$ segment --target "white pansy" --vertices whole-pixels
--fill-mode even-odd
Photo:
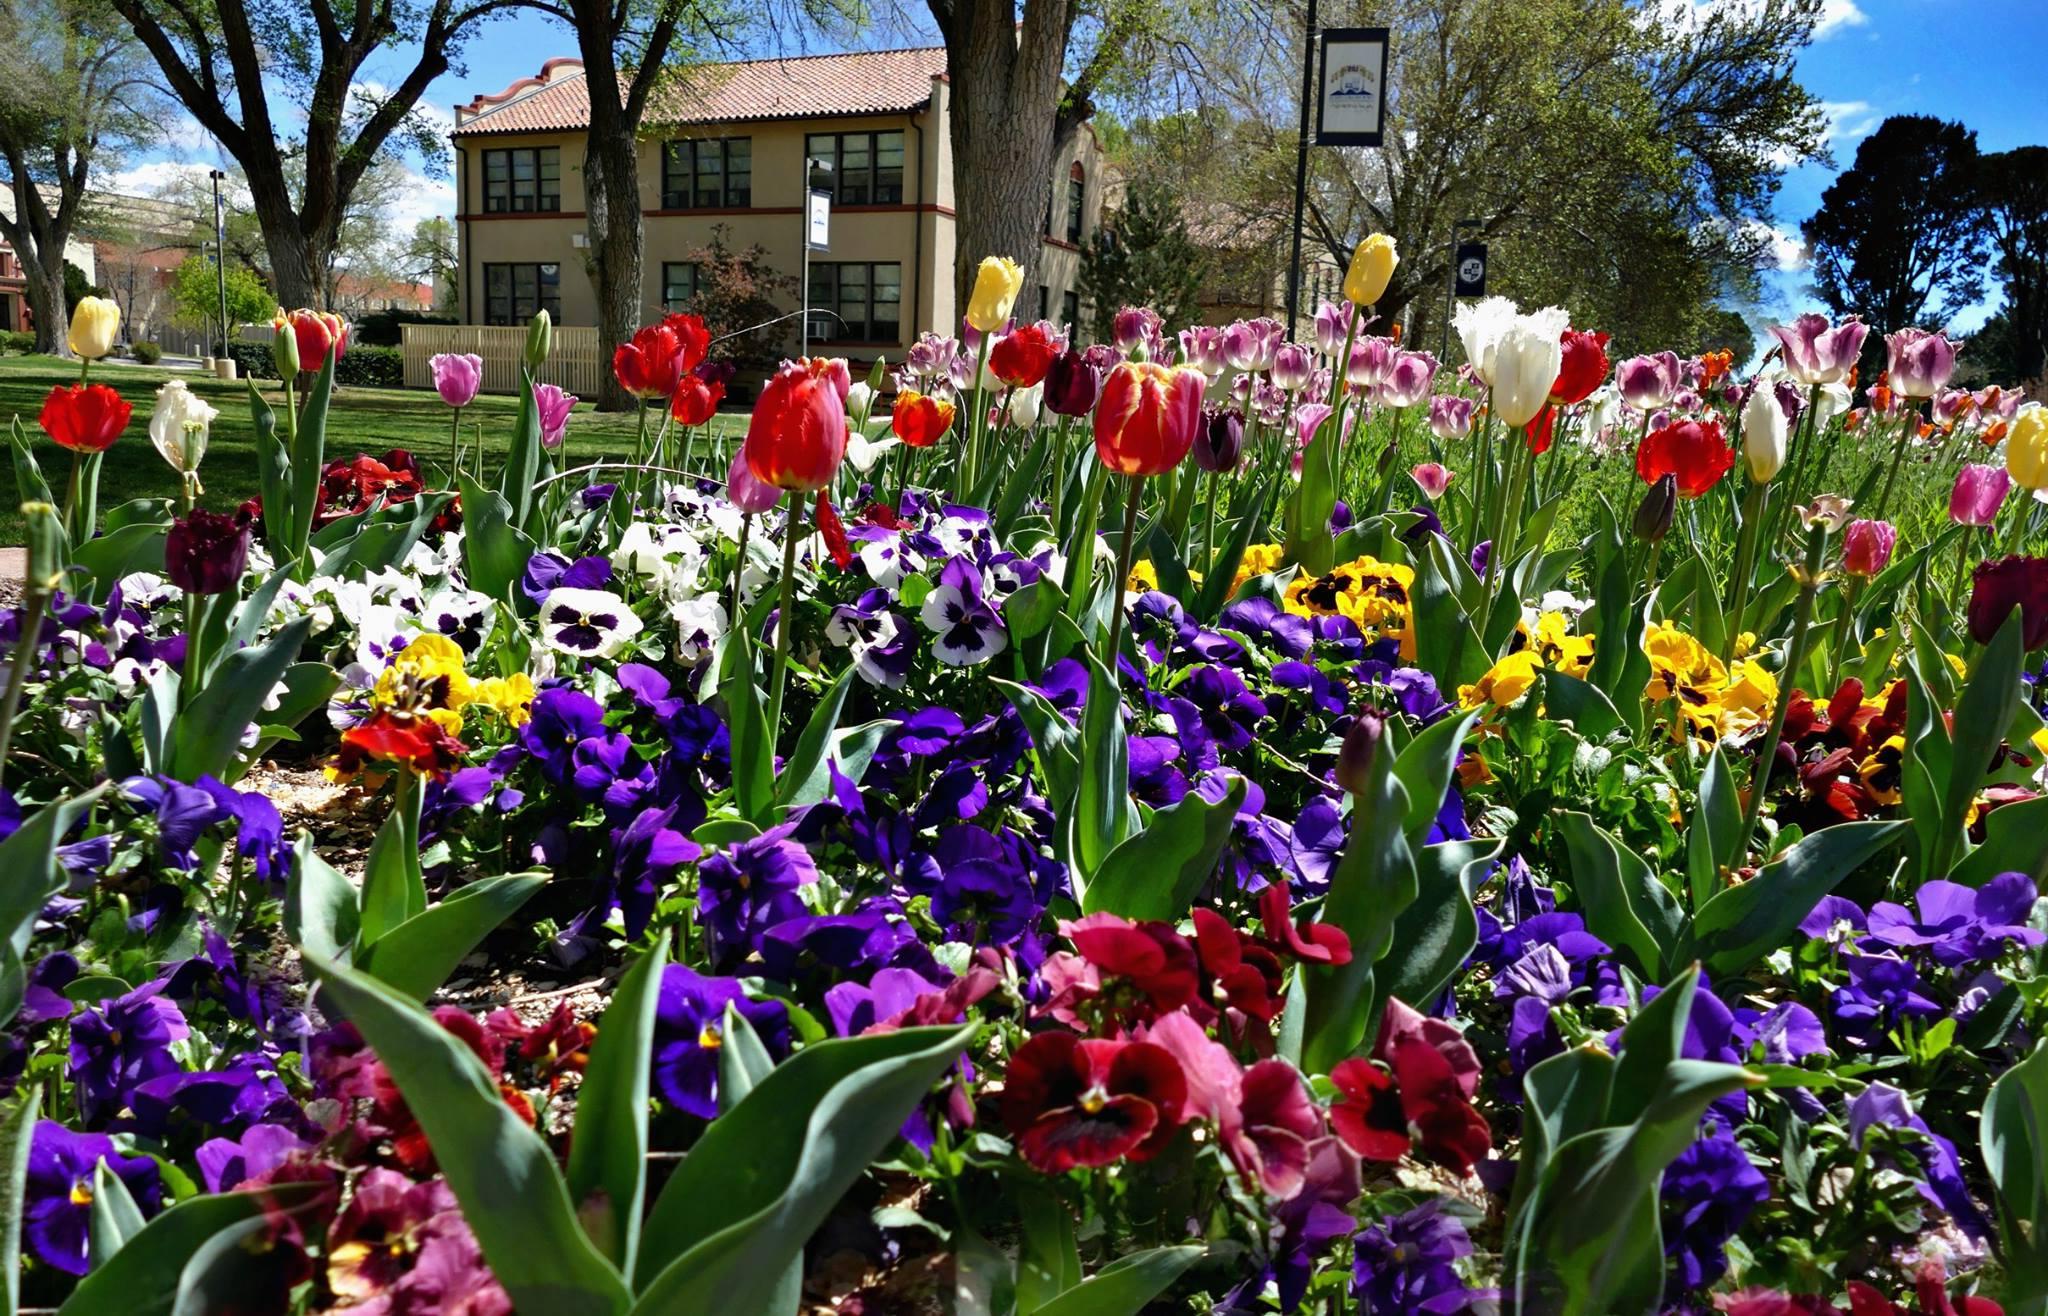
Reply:
[[[706,592],[687,599],[671,602],[667,612],[677,625],[678,645],[677,656],[684,661],[694,661],[710,651],[728,629],[729,621],[725,606],[717,594]]]
[[[620,596],[606,591],[575,588],[558,588],[549,592],[540,608],[539,620],[544,644],[557,651],[582,657],[613,657],[644,627]]]

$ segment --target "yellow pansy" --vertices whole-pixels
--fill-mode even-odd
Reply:
[[[1279,544],[1253,544],[1247,546],[1241,559],[1230,590],[1232,597],[1245,582],[1255,577],[1276,571],[1284,562],[1284,549]]]
[[[1574,635],[1570,631],[1570,622],[1561,611],[1549,611],[1539,615],[1529,644],[1545,664],[1567,675],[1584,678],[1590,666],[1594,651],[1594,637]]]
[[[1533,686],[1542,667],[1539,657],[1534,652],[1525,649],[1505,656],[1496,662],[1475,684],[1459,686],[1459,701],[1462,708],[1471,709],[1491,705],[1496,708],[1504,708],[1516,702]]]
[[[1127,593],[1138,594],[1158,589],[1159,583],[1156,570],[1149,559],[1141,559],[1132,563],[1126,582]]]
[[[516,727],[523,725],[530,720],[530,706],[537,692],[533,683],[524,673],[515,673],[507,677],[492,677],[476,682],[473,691],[473,702],[498,714],[509,726]]]
[[[1739,662],[1730,680],[1720,691],[1717,702],[1721,713],[1719,729],[1725,734],[1743,734],[1767,721],[1779,694],[1779,687],[1774,675],[1753,659]]]
[[[380,674],[371,696],[371,706],[401,709],[431,718],[451,734],[458,734],[463,726],[460,709],[474,699],[474,684],[464,669],[462,650],[451,640],[437,633],[413,637]]]

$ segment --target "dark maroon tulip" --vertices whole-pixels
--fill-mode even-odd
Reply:
[[[1095,406],[1101,392],[1103,373],[1078,350],[1070,346],[1054,359],[1044,379],[1043,403],[1046,408],[1056,414],[1069,417],[1085,415]]]
[[[2011,555],[1983,562],[1975,568],[1967,611],[1968,626],[1973,639],[1980,644],[1989,644],[2015,606],[2021,610],[2023,649],[2030,651],[2048,645],[2048,558]]]
[[[1347,730],[1341,745],[1334,774],[1337,786],[1354,795],[1361,794],[1370,788],[1373,762],[1383,735],[1385,721],[1374,712],[1367,711],[1358,715]]]
[[[1665,474],[1649,485],[1634,514],[1633,529],[1637,538],[1650,542],[1658,542],[1668,533],[1674,521],[1677,498],[1676,476]]]
[[[186,517],[174,522],[167,535],[165,546],[166,577],[187,593],[214,595],[234,590],[246,566],[251,537],[249,517],[242,511],[231,514],[195,509]]]
[[[1243,423],[1237,413],[1228,409],[1210,409],[1205,414],[1203,427],[1196,437],[1192,450],[1193,459],[1200,469],[1213,473],[1227,473],[1235,470],[1241,457],[1243,444]]]

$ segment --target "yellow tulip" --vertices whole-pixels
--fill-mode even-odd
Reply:
[[[1007,257],[991,256],[983,259],[979,267],[966,315],[968,322],[981,333],[991,333],[1001,329],[1009,319],[1023,281],[1023,271],[1017,262]]]
[[[1398,264],[1398,257],[1395,240],[1386,234],[1375,234],[1363,240],[1356,248],[1343,283],[1343,290],[1348,300],[1361,307],[1375,304],[1384,294]]]
[[[2029,403],[2018,412],[2010,427],[2007,437],[2006,460],[2007,470],[2015,483],[2037,493],[2048,488],[2048,408],[2038,403]]]
[[[121,321],[120,307],[112,300],[89,296],[81,299],[71,315],[68,342],[73,353],[86,360],[97,360],[109,354],[115,343]]]

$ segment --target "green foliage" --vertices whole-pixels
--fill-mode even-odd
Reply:
[[[139,340],[130,344],[129,352],[132,358],[140,364],[153,365],[160,361],[162,356],[162,349],[156,342],[149,340]]]
[[[175,319],[189,326],[219,328],[221,300],[218,262],[206,255],[195,252],[182,262],[173,275],[170,293]],[[249,269],[232,264],[226,270],[226,310],[231,325],[266,323],[277,313],[277,304],[269,289]]]
[[[1195,320],[1206,267],[1205,255],[1192,239],[1179,197],[1154,181],[1133,181],[1121,208],[1104,216],[1101,226],[1081,253],[1079,291],[1093,306],[1092,338],[1098,341],[1110,341],[1115,313],[1124,306],[1152,307],[1170,328]]]

